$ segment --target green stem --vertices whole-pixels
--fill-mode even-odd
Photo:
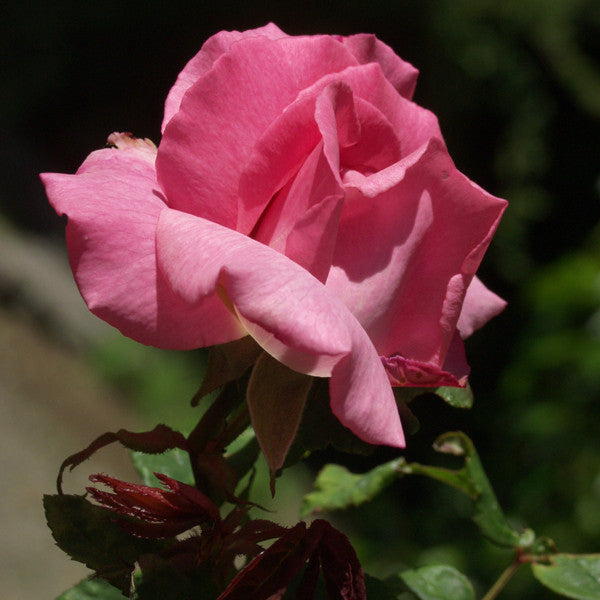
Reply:
[[[522,563],[517,556],[514,561],[507,567],[481,600],[495,600]]]

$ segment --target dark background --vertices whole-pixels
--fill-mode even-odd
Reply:
[[[42,171],[73,172],[91,150],[101,147],[111,131],[127,131],[159,142],[164,98],[180,70],[210,35],[222,29],[248,29],[273,21],[289,34],[372,32],[422,71],[414,100],[437,113],[448,146],[458,168],[490,192],[508,198],[510,206],[480,272],[485,282],[510,301],[505,313],[474,336],[467,346],[477,404],[470,413],[451,411],[429,397],[414,407],[423,425],[408,453],[422,459],[435,435],[459,427],[474,438],[506,512],[556,540],[563,551],[600,551],[600,252],[598,180],[600,173],[600,3],[593,0],[518,1],[464,0],[413,0],[390,2],[169,2],[142,1],[66,2],[8,2],[0,11],[2,71],[0,90],[0,217],[23,232],[40,234],[62,243],[63,224],[48,206],[36,174]],[[359,545],[364,558],[378,564],[380,548],[388,548],[396,565],[411,566],[439,560],[452,562],[485,587],[511,559],[479,540],[468,520],[467,507],[452,493],[432,483],[403,481],[372,507],[350,513],[348,522],[365,538]],[[534,598],[537,588],[524,576],[513,582],[503,597]]]

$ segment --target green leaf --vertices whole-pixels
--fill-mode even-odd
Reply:
[[[434,479],[459,490],[467,495],[474,500],[478,497],[479,492],[469,477],[465,469],[455,470],[415,463],[408,463],[401,461],[398,467],[399,472],[404,475],[422,475]]]
[[[118,589],[102,579],[85,579],[72,588],[66,591],[56,598],[56,600],[122,600],[126,597]]]
[[[114,521],[113,512],[92,504],[83,497],[74,495],[45,495],[44,506],[48,525],[58,546],[74,560],[81,562],[125,593],[129,592],[129,577],[134,564],[140,555],[155,552],[164,547],[164,542],[151,541],[134,537],[123,531]]]
[[[472,442],[466,435],[460,432],[449,432],[439,437],[433,446],[438,452],[464,457],[464,466],[458,470],[406,462],[402,457],[379,466],[364,475],[353,474],[343,467],[336,465],[328,465],[321,471],[315,483],[316,490],[307,495],[304,499],[301,511],[303,517],[315,511],[343,509],[351,505],[358,505],[370,500],[397,476],[418,474],[429,477],[456,488],[470,497],[473,502],[473,518],[483,535],[498,545],[512,548],[531,549],[536,535],[530,530],[518,531],[511,527],[500,507]]]
[[[432,391],[446,402],[446,403],[455,408],[466,409],[472,408],[474,400],[473,394],[469,384],[465,388],[453,387],[439,387]]]
[[[464,575],[451,566],[441,565],[423,567],[415,570],[405,571],[399,575],[403,581],[420,600],[475,600],[475,594],[472,585]]]
[[[387,463],[383,464],[364,474],[353,474],[344,467],[333,464],[326,465],[319,474],[315,482],[316,490],[306,495],[303,500],[301,510],[301,518],[304,518],[311,513],[319,511],[344,509],[352,505],[356,506],[368,501],[380,492],[398,476],[398,467],[404,459],[396,459]]]
[[[532,530],[517,531],[510,526],[498,502],[472,442],[463,432],[450,432],[439,437],[436,441],[434,446],[437,451],[461,455],[465,458],[464,471],[478,493],[474,501],[473,519],[478,526],[483,535],[498,545],[508,547],[526,547],[532,544],[535,538]]]
[[[194,485],[194,479],[189,457],[188,453],[177,448],[166,452],[164,454],[152,455],[136,451],[131,452],[132,460],[135,467],[145,485],[157,487],[157,480],[153,473],[158,472],[189,485]]]
[[[427,466],[416,463],[404,464],[399,465],[398,470],[405,474],[421,474],[439,480],[460,490],[473,499],[473,519],[478,526],[483,535],[496,544],[505,547],[515,547],[528,548],[534,542],[535,536],[531,530],[517,531],[511,527],[500,507],[472,442],[463,432],[448,432],[439,437],[434,444],[434,448],[439,452],[464,457],[464,465],[461,469],[455,470]]]
[[[557,593],[567,597],[579,600],[600,600],[600,554],[581,555],[563,554],[555,554],[550,558],[551,564],[534,564],[532,568],[534,576],[545,586]]]

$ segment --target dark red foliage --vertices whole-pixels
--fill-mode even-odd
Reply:
[[[124,529],[137,536],[151,538],[161,538],[174,536],[196,526],[220,521],[219,509],[208,497],[195,488],[161,474],[155,473],[156,476],[167,489],[163,489],[125,482],[100,474],[90,476],[91,482],[105,484],[112,492],[103,491],[92,487],[86,488],[93,499],[106,508],[131,519],[121,521],[121,525]]]
[[[166,489],[124,482],[104,475],[92,475],[89,480],[107,486],[112,491],[104,491],[89,486],[88,491],[99,504],[121,516],[120,526],[133,535],[150,538],[173,537],[196,526],[200,526],[201,532],[184,540],[177,540],[160,555],[182,573],[204,569],[223,585],[232,577],[234,558],[241,555],[254,559],[234,577],[217,600],[280,600],[292,582],[296,581],[296,600],[313,600],[318,586],[321,572],[328,599],[333,600],[366,600],[363,571],[354,550],[346,537],[324,520],[316,520],[309,527],[302,521],[289,530],[267,520],[247,520],[248,507],[236,507],[222,520],[217,506],[204,494],[195,488],[161,474],[154,473]],[[264,551],[259,543],[275,538],[273,545]]]
[[[62,494],[62,480],[64,471],[68,468],[71,472],[77,466],[89,458],[100,449],[114,442],[118,442],[128,449],[151,454],[160,454],[170,449],[179,448],[183,450],[188,450],[187,440],[181,433],[173,430],[167,426],[159,424],[152,431],[137,433],[121,429],[116,432],[107,432],[99,436],[85,449],[66,458],[61,465],[57,479],[57,487],[59,494]]]
[[[366,600],[366,592],[364,582],[364,575],[356,554],[347,538],[324,520],[316,520],[307,528],[305,523],[300,523],[290,529],[235,577],[217,600],[280,600],[295,577],[305,568],[296,593],[296,600],[312,600],[318,585],[319,571],[323,572],[327,594],[329,600]]]

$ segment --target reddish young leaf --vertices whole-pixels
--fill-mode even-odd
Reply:
[[[261,519],[256,519],[246,522],[234,535],[237,537],[253,541],[262,541],[278,537],[282,537],[289,529],[270,521]]]
[[[161,424],[155,427],[152,431],[137,433],[121,429],[115,433],[109,432],[103,434],[97,438],[85,449],[66,458],[61,465],[57,479],[57,487],[59,494],[62,494],[62,480],[64,471],[68,467],[70,471],[90,457],[97,451],[110,444],[117,441],[128,449],[151,454],[159,454],[175,448],[187,450],[187,443],[185,438],[181,433]]]
[[[86,489],[99,504],[121,515],[135,519],[121,522],[122,528],[137,536],[153,538],[170,537],[204,523],[214,523],[220,521],[219,509],[209,498],[195,488],[161,474],[154,473],[167,489],[163,489],[125,482],[99,474],[90,476],[90,480],[95,483],[101,483],[112,489],[112,493],[90,487]]]
[[[195,464],[195,475],[200,487],[206,490],[211,497],[225,499],[232,501],[234,497],[234,493],[237,482],[237,476],[223,455],[221,449],[212,447],[214,446],[211,440],[204,449],[192,459]]]
[[[241,525],[247,518],[247,511],[249,507],[236,507],[224,520],[219,523],[218,528],[214,530],[214,534],[220,538],[218,555],[214,557],[215,565],[220,566],[233,565],[236,557],[242,555],[251,560],[265,550],[258,543],[285,535],[286,528],[267,520],[250,520]]]
[[[198,455],[204,451],[211,440],[215,440],[223,431],[227,425],[227,419],[232,412],[240,405],[243,399],[239,392],[237,382],[231,382],[227,385],[225,385],[221,392],[208,408],[194,429],[188,437],[187,442],[190,453],[194,455]]]
[[[282,597],[291,581],[304,564],[313,551],[318,542],[312,535],[308,535],[305,523],[301,522],[289,530],[268,549],[255,559],[236,576],[217,600],[277,600]]]
[[[317,590],[320,567],[321,567],[319,553],[313,552],[310,558],[298,588],[296,595],[296,600],[313,600]]]
[[[323,570],[328,599],[333,600],[367,600],[363,572],[355,552],[345,536],[323,520],[315,520],[308,529],[303,521],[287,531],[269,548],[256,558],[234,578],[217,600],[279,600],[285,593],[292,580],[304,569],[296,594],[296,600],[312,600],[317,590],[319,570]]]
[[[324,521],[319,521],[322,525],[322,531],[321,542],[319,546],[319,553],[328,596],[332,600],[366,600],[366,592],[364,580],[364,573],[357,556],[347,537],[339,531]]]

